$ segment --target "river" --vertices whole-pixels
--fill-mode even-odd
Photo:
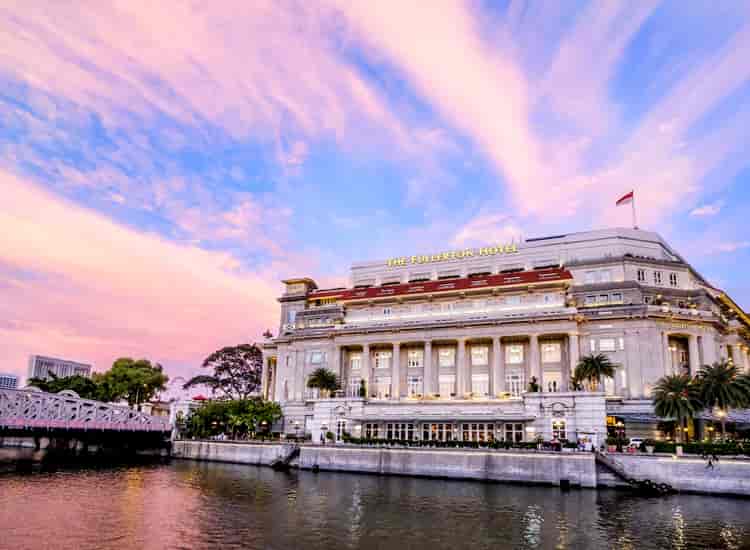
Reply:
[[[573,490],[567,493],[555,488],[365,475],[299,472],[281,473],[260,467],[178,461],[165,465],[59,471],[26,475],[7,474],[0,476],[0,549],[202,549],[206,548],[295,549],[328,549],[354,548],[396,550],[407,549],[562,548],[750,548],[750,500],[684,495],[661,498],[640,498],[616,491]]]

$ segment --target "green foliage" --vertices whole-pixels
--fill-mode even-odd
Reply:
[[[145,359],[134,360],[130,358],[120,358],[115,361],[111,369],[103,373],[95,373],[89,378],[78,375],[59,378],[52,374],[48,380],[33,378],[29,379],[28,384],[37,387],[46,392],[55,393],[64,390],[71,390],[75,392],[82,398],[109,402],[126,399],[131,406],[138,405],[151,399],[160,391],[164,390],[168,377],[163,373],[161,365],[153,363]]]
[[[337,390],[340,386],[338,377],[334,372],[324,368],[318,368],[311,373],[306,385],[310,388],[317,388],[324,392],[331,393]]]
[[[204,360],[202,367],[211,370],[212,374],[197,375],[184,384],[184,390],[199,385],[205,385],[211,388],[214,395],[233,400],[246,400],[260,388],[262,371],[262,351],[254,344],[242,344],[232,347],[225,347],[216,351]]]
[[[75,392],[83,399],[99,399],[99,389],[96,383],[88,377],[77,375],[66,377],[58,377],[51,373],[49,380],[37,378],[29,378],[28,385],[37,387],[45,392],[52,393],[57,393],[64,390],[71,390]]]
[[[657,381],[653,393],[654,412],[660,417],[677,421],[677,432],[682,438],[682,431],[678,428],[682,426],[685,420],[693,418],[702,407],[699,397],[699,387],[688,374],[674,374],[663,377]]]
[[[734,364],[725,360],[709,365],[703,365],[695,378],[698,385],[700,399],[704,407],[709,409],[716,408],[726,411],[732,408],[740,408],[748,405],[750,401],[750,381],[746,376],[742,376]]]
[[[207,401],[199,408],[193,411],[186,421],[180,436],[191,438],[207,438],[223,433],[231,435],[233,439],[243,439],[255,434],[255,432],[268,430],[274,422],[280,418],[282,414],[280,404],[258,398],[251,398],[243,400],[213,400]]]
[[[584,382],[588,383],[590,389],[594,390],[598,388],[604,378],[613,378],[617,365],[611,362],[608,356],[600,353],[595,355],[593,354],[581,357],[575,368],[573,376],[574,386],[581,386]]]
[[[364,398],[367,396],[366,383],[364,379],[361,379],[360,384],[359,392],[359,397]]]
[[[538,383],[536,376],[532,376],[528,384],[528,391],[532,393],[535,393],[540,391],[540,387]]]
[[[157,363],[153,364],[147,359],[118,358],[114,363],[111,369],[103,373],[95,373],[92,377],[93,381],[98,387],[98,394],[101,401],[115,401],[125,398],[130,406],[137,405],[150,400],[159,392],[165,389],[168,377],[163,371],[162,366]]]

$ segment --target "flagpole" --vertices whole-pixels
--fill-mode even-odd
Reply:
[[[635,195],[633,190],[632,195],[631,203],[632,211],[632,218],[633,228],[638,230],[636,214],[635,201]]]

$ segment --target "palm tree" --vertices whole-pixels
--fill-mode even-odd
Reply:
[[[718,408],[721,412],[720,416],[722,432],[722,442],[726,437],[726,415],[729,409],[743,407],[750,403],[750,379],[746,376],[741,375],[734,364],[726,360],[722,360],[709,365],[702,366],[697,374],[696,381],[698,385],[700,398],[704,407],[708,409]]]
[[[581,357],[574,371],[573,380],[580,384],[584,381],[588,382],[590,388],[597,389],[604,378],[613,378],[617,365],[611,362],[608,356],[600,353],[595,355],[593,354]]]
[[[682,439],[682,428],[686,420],[692,418],[703,407],[699,397],[699,388],[692,378],[687,374],[674,374],[660,378],[655,385],[653,393],[654,412],[660,417],[667,419],[676,419],[679,436]]]
[[[308,388],[317,388],[323,392],[331,393],[338,389],[339,389],[339,380],[337,375],[332,371],[325,368],[318,368],[311,373],[306,384]]]

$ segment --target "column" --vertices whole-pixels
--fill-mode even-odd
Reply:
[[[261,393],[264,399],[268,399],[269,389],[269,385],[270,358],[267,357],[263,359],[262,368],[262,373],[261,380],[262,384]]]
[[[459,399],[463,399],[464,395],[467,391],[466,382],[467,372],[465,339],[458,339],[457,345],[456,362],[456,381],[457,387],[456,392]]]
[[[573,376],[577,365],[580,359],[579,337],[577,332],[572,332],[568,334],[568,341],[569,347],[568,352],[570,367],[570,371],[567,378],[565,388],[566,386],[570,392],[571,388],[569,388],[570,380]]]
[[[732,360],[737,369],[741,371],[744,365],[741,356],[741,351],[740,347],[738,343],[733,343],[735,344],[731,344],[731,354]]]
[[[267,399],[273,401],[277,401],[276,394],[277,394],[276,389],[277,376],[279,367],[278,357],[272,369],[270,378],[268,395]]]
[[[339,345],[333,345],[333,355],[332,368],[333,372],[337,374],[342,383],[344,383],[344,373],[341,364],[342,347]]]
[[[746,372],[750,372],[750,353],[747,348],[744,348],[742,353],[744,360],[744,371]]]
[[[538,335],[532,334],[530,337],[530,373],[529,382],[531,381],[531,377],[536,377],[539,386],[541,391],[543,382],[541,372],[540,365],[539,348]]]
[[[391,392],[391,399],[398,400],[401,395],[401,386],[400,381],[401,377],[400,360],[400,343],[398,342],[393,343],[392,355],[392,361]]]
[[[674,374],[674,367],[672,363],[672,354],[669,348],[668,334],[665,331],[662,335],[662,345],[664,361],[665,370],[664,374],[667,375]]]
[[[492,381],[493,385],[492,390],[492,397],[495,398],[505,390],[504,358],[502,352],[501,340],[500,337],[494,337],[492,343],[493,347],[492,357],[493,355]]]
[[[698,342],[697,340],[697,336],[692,334],[688,336],[689,352],[689,363],[690,373],[693,377],[697,373],[700,367]]]
[[[705,364],[712,364],[717,361],[718,355],[716,343],[715,336],[712,331],[706,334],[702,337],[703,355]]]
[[[366,394],[366,398],[372,395],[372,388],[370,387],[371,381],[370,356],[370,351],[369,344],[364,344],[362,352],[362,360],[361,369],[362,377],[365,382]]]
[[[430,340],[424,342],[423,359],[423,376],[424,386],[423,390],[425,397],[436,393],[432,360],[432,344]]]

